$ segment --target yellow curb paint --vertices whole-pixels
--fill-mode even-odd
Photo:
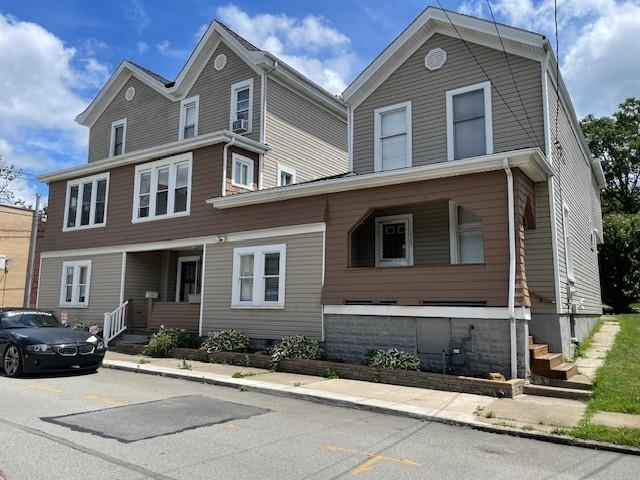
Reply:
[[[42,385],[34,384],[29,384],[24,387],[27,388],[42,391],[44,392],[58,394],[62,393],[62,390],[43,386]]]
[[[223,428],[227,429],[234,430],[237,428],[233,423],[225,423],[224,425],[223,423]]]
[[[359,451],[354,449],[332,445],[326,445],[327,449],[333,452],[341,452],[368,457],[366,461],[354,468],[351,472],[352,475],[357,475],[371,471],[374,465],[382,461],[387,461],[412,467],[419,467],[423,466],[419,463],[407,458],[398,458],[385,456],[364,451]]]
[[[86,395],[85,398],[91,400],[99,402],[108,405],[117,406],[122,405],[125,403],[119,400],[107,397],[103,397],[91,394],[90,395]]]

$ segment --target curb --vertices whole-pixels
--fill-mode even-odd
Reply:
[[[406,405],[401,408],[397,408],[389,402],[384,402],[389,406],[375,405],[371,399],[321,391],[315,391],[307,388],[286,386],[253,380],[239,379],[213,374],[206,376],[190,371],[181,372],[175,369],[115,360],[103,360],[103,367],[118,370],[185,380],[219,386],[234,388],[246,387],[255,392],[315,402],[333,406],[356,409],[432,422],[465,427],[480,431],[548,442],[562,445],[579,447],[625,454],[640,456],[640,449],[636,448],[596,441],[578,439],[573,437],[554,435],[541,432],[530,432],[512,428],[492,425],[473,421],[456,419],[420,413],[418,408],[412,411],[410,406]]]

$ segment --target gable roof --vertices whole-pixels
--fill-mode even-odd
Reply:
[[[547,49],[551,50],[548,40],[543,35],[514,27],[442,9],[438,7],[429,6],[404,30],[366,67],[344,91],[342,97],[354,109],[379,86],[407,59],[434,34],[439,33],[462,39],[502,51],[502,43],[506,52],[540,61],[544,58]],[[500,38],[495,30],[499,31]]]
[[[227,26],[216,20],[211,23],[174,81],[168,79],[129,60],[124,60],[119,66],[86,109],[75,118],[79,124],[91,127],[128,80],[133,76],[172,101],[181,101],[191,88],[220,43],[224,43],[259,75],[266,72],[284,82],[337,114],[346,118],[346,106],[342,100],[324,89],[270,53],[260,49],[233,31]]]

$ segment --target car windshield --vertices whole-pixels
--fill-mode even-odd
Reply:
[[[60,327],[60,323],[54,314],[45,312],[29,311],[17,311],[13,312],[3,312],[0,316],[2,327],[6,329],[15,328],[35,328]]]

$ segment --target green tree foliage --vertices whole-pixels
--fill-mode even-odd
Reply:
[[[580,123],[593,154],[603,159],[603,168],[607,182],[606,188],[602,195],[603,213],[640,213],[640,100],[635,98],[629,98],[619,105],[612,117],[596,117],[589,115]]]
[[[16,197],[15,193],[12,187],[14,180],[19,176],[20,172],[12,165],[5,162],[0,155],[0,204],[4,204],[24,206],[24,202]]]
[[[610,214],[605,217],[603,226],[605,241],[600,250],[600,266],[603,301],[612,307],[617,312],[625,312],[630,310],[630,305],[635,299],[640,298],[640,214]]]

